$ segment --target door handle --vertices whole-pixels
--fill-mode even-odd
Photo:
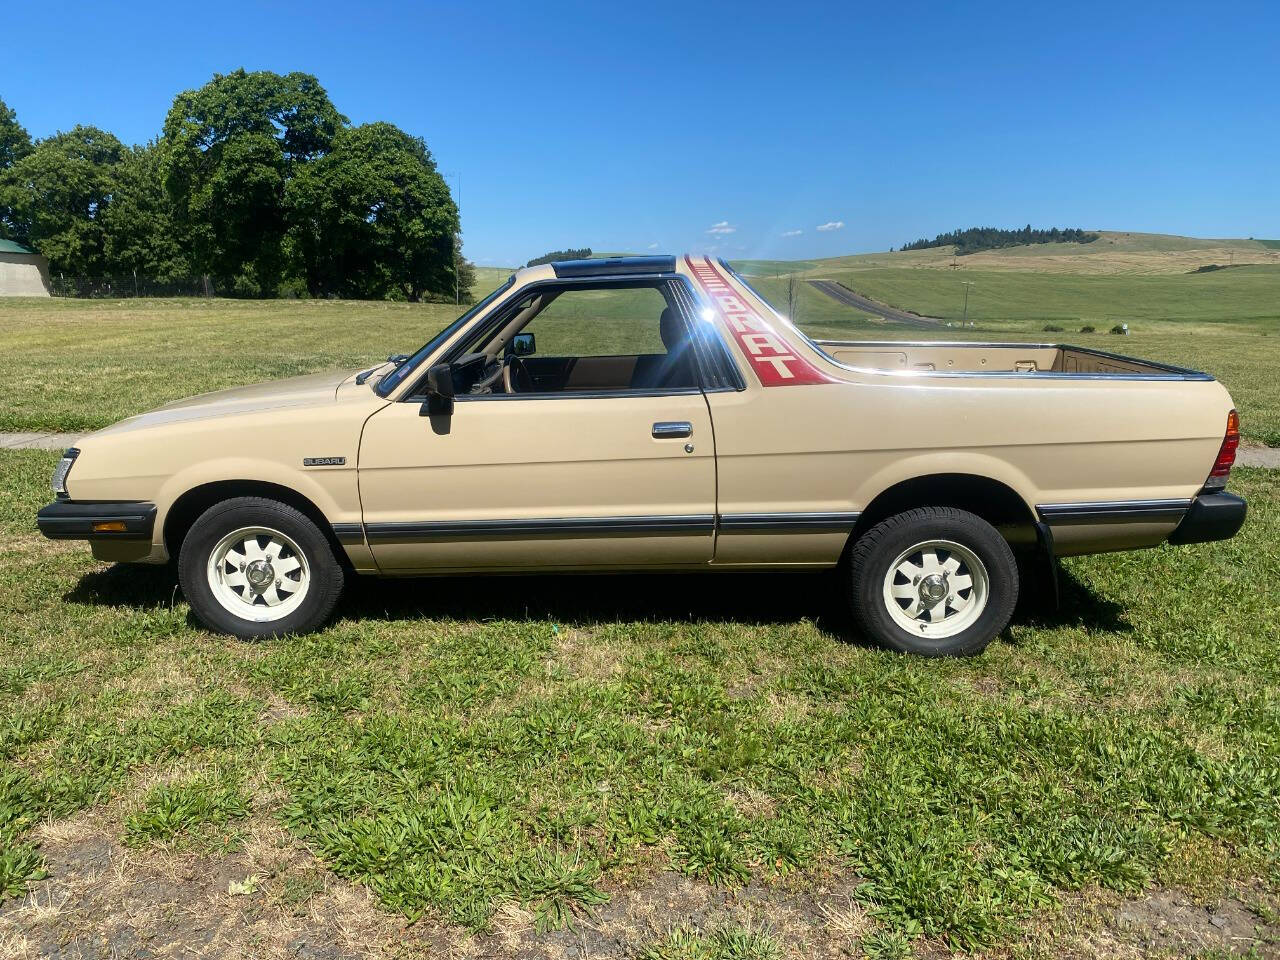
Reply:
[[[692,424],[688,422],[657,422],[652,425],[652,437],[658,439],[677,439],[690,437],[692,433]]]

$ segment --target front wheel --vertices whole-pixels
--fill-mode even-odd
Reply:
[[[212,630],[248,639],[309,632],[321,626],[331,615],[344,586],[344,575],[325,536],[309,518],[289,505],[262,498],[242,497],[216,504],[199,517],[184,539],[179,556],[179,577],[184,593],[197,617]]]
[[[875,525],[855,542],[849,563],[851,605],[857,622],[872,639],[889,649],[928,656],[965,656],[980,653],[1009,622],[1018,598],[1018,572],[1012,550],[995,528],[974,514],[950,507],[924,507],[898,514]]]

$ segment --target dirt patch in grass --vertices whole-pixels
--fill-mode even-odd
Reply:
[[[303,851],[291,846],[270,822],[259,822],[244,849],[231,856],[211,857],[152,849],[134,850],[111,839],[119,830],[96,815],[41,828],[38,833],[49,876],[33,885],[26,897],[0,907],[0,960],[48,957],[134,957],[303,958],[323,960],[372,956],[424,957],[547,958],[577,957],[628,958],[677,931],[761,930],[784,945],[785,956],[826,958],[856,955],[860,938],[874,925],[852,897],[853,879],[837,873],[805,875],[733,889],[710,886],[670,872],[658,872],[611,891],[610,900],[558,930],[538,931],[533,913],[509,903],[495,912],[489,932],[477,934],[427,918],[414,925],[381,909],[363,889],[335,877]]]
[[[211,857],[129,849],[108,838],[120,832],[95,816],[43,828],[40,837],[49,877],[32,885],[26,897],[0,907],[0,960],[43,957],[127,957],[182,956],[233,958],[303,957],[324,960],[392,953],[407,948],[418,955],[432,955],[444,941],[440,931],[406,928],[402,920],[379,909],[364,890],[332,877],[302,851],[279,848],[261,835],[235,856]]]
[[[561,930],[539,933],[534,927],[532,913],[511,907],[494,917],[494,932],[477,939],[480,956],[540,957],[628,958],[637,956],[646,947],[680,930],[708,933],[725,929],[765,930],[782,945],[787,957],[823,958],[857,956],[859,940],[872,925],[864,909],[850,898],[855,881],[843,874],[811,875],[769,883],[754,882],[738,889],[709,886],[670,872],[663,872],[610,892],[610,900]]]
[[[1259,881],[1246,881],[1219,888],[1212,894],[1161,885],[1133,898],[1098,889],[1062,897],[1062,909],[1030,925],[1017,945],[981,956],[1081,960],[1136,960],[1149,957],[1209,959],[1237,956],[1269,960],[1280,957],[1280,915],[1276,911],[1278,901]],[[916,955],[930,955],[929,945],[916,942]]]
[[[1124,939],[1132,941],[1143,953],[1170,952],[1183,955],[1218,952],[1246,956],[1252,951],[1258,956],[1270,958],[1280,957],[1280,925],[1265,922],[1252,906],[1231,895],[1209,905],[1196,902],[1191,896],[1176,890],[1158,889],[1140,898],[1125,902],[1116,909],[1112,919],[1115,929]]]

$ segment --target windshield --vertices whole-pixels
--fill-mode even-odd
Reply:
[[[374,389],[379,396],[386,397],[420,365],[425,358],[433,353],[447,340],[494,302],[497,298],[514,284],[515,278],[514,273],[501,285],[442,330],[409,358],[381,378],[376,384]]]

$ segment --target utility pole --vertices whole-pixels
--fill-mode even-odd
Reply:
[[[964,307],[962,326],[967,325],[967,305],[969,294],[969,288],[975,284],[971,281],[961,281],[965,288]]]

